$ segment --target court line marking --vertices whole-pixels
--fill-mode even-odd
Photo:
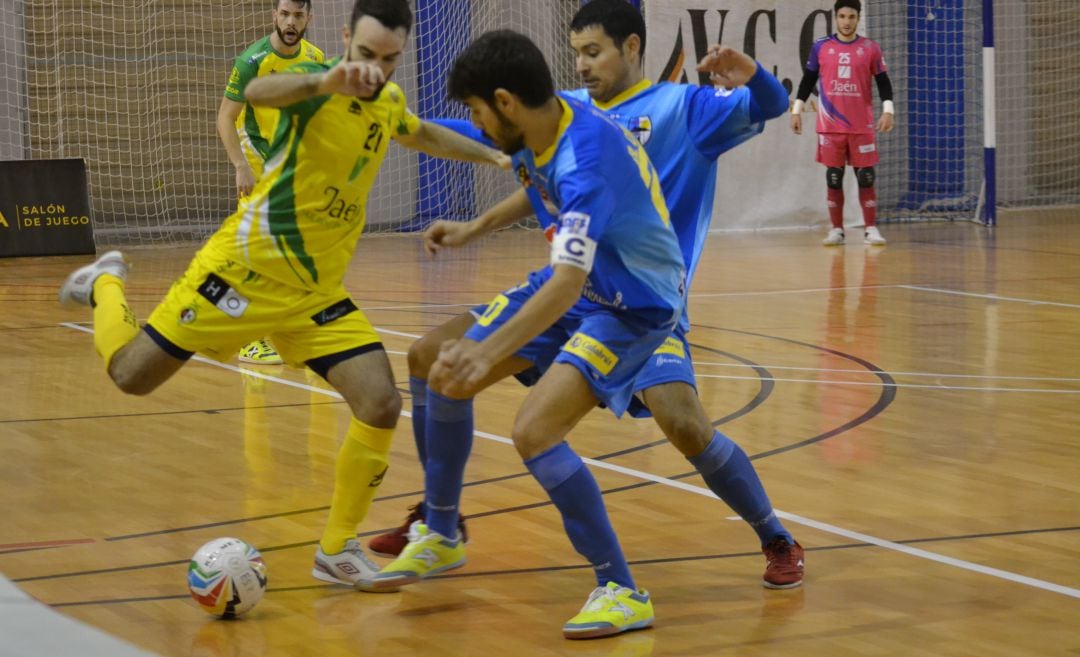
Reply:
[[[1025,388],[1005,388],[966,386],[953,386],[942,384],[888,384],[898,388],[922,388],[990,392],[1042,392],[1062,394],[1080,394],[1080,390]],[[882,371],[891,376],[903,375],[948,378],[977,378],[1010,380],[1080,382],[1080,378],[1023,377],[953,374],[895,372]],[[766,377],[779,382],[816,383],[831,385],[884,385],[879,382],[852,382]],[[866,374],[865,370],[771,366],[760,366],[769,369],[829,372],[846,372]],[[763,377],[703,374],[699,372],[695,374],[700,378],[714,378],[744,380],[759,380]],[[421,337],[415,334],[387,329],[376,328],[377,332],[414,339]],[[751,367],[743,364],[704,362],[695,361],[695,365],[712,365],[724,367]]]
[[[739,296],[751,296],[793,294],[812,292],[827,292],[847,290],[904,288],[909,286],[898,284],[866,285],[814,288],[736,292],[689,293],[688,298],[705,298]],[[363,307],[363,311],[380,310],[406,310],[434,308],[474,307],[478,305],[484,305],[490,301],[491,295],[483,301],[472,303],[444,304],[417,304]]]
[[[999,375],[967,374],[957,374],[926,372],[903,372],[883,370],[881,371],[894,377],[900,376],[974,379],[1037,381],[1072,382],[1080,382],[1080,378],[1074,377],[1042,377]],[[868,370],[862,369],[783,366],[762,364],[758,366],[770,370],[806,371],[813,372],[848,373],[868,374]],[[747,369],[752,367],[741,363],[725,363],[709,361],[701,361],[694,359],[694,366],[707,366],[737,368]]]
[[[996,301],[1009,301],[1029,304],[1032,305],[1043,305],[1076,309],[1080,309],[1080,304],[1072,304],[1060,302],[1045,301],[1014,297],[1007,297],[994,294],[965,292],[940,288],[910,285],[897,285],[893,287],[913,290],[943,294],[988,299]]]
[[[941,555],[925,550],[908,546],[783,511],[773,508],[776,515],[783,519],[830,534],[852,539],[927,560],[1074,598],[1080,599],[1080,590],[1011,572]],[[711,490],[642,471],[581,456],[583,461],[593,467],[619,473],[624,475],[711,498],[718,499]],[[340,399],[341,395],[335,391],[317,387],[248,370],[242,370],[275,382]],[[485,432],[474,430],[474,435],[491,441],[513,446],[512,439]],[[196,355],[192,359],[229,370],[240,371],[240,368]],[[60,325],[93,334],[93,329],[70,323]],[[412,418],[411,412],[401,410],[401,416]],[[399,335],[408,335],[398,332],[393,332]]]
[[[72,545],[95,543],[97,539],[89,538],[81,538],[77,539],[66,539],[4,544],[0,544],[0,553],[8,551],[21,551],[27,549],[33,549],[57,547]]]
[[[728,297],[751,296],[760,296],[817,292],[828,292],[848,290],[879,289],[888,289],[910,287],[905,285],[888,285],[884,284],[882,285],[864,285],[829,287],[815,288],[805,288],[778,290],[735,292],[691,293],[688,298],[705,298]]]
[[[765,376],[717,375],[696,373],[697,378],[727,379],[734,380],[769,380],[779,382],[810,383],[824,385],[873,386],[899,388],[921,388],[964,391],[993,392],[1033,392],[1063,394],[1080,394],[1080,389],[1056,389],[958,386],[943,384],[914,384],[873,382],[845,381],[809,379],[784,378]]]
[[[883,284],[881,285],[861,285],[830,287],[734,292],[706,292],[689,294],[687,298],[710,298],[756,296],[828,292],[852,290],[885,289],[904,289],[942,294],[980,298],[998,301],[1009,301],[1037,305],[1044,305],[1080,309],[1080,304],[1038,300],[1015,297],[1009,297],[987,293],[976,293],[906,284]],[[442,304],[421,304],[365,307],[364,310],[381,310],[385,311],[435,308],[474,307],[485,302],[476,303]]]

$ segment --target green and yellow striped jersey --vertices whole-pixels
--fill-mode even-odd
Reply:
[[[283,55],[274,50],[269,35],[252,44],[236,58],[224,94],[226,98],[238,102],[245,102],[243,92],[250,80],[263,75],[280,72],[291,65],[304,62],[324,62],[324,53],[306,40],[301,39],[299,51],[292,55]],[[254,166],[266,158],[269,142],[276,130],[276,124],[279,114],[275,108],[256,108],[247,103],[237,118],[236,126],[245,155],[258,174],[260,170]]]
[[[328,293],[340,285],[365,223],[367,198],[392,137],[416,133],[421,121],[407,108],[405,95],[397,85],[389,81],[373,101],[335,94],[314,97],[279,110],[279,127],[270,143],[264,172],[249,196],[241,201],[237,210],[210,239],[206,246],[246,265],[255,272],[296,287]],[[337,59],[322,64],[306,63],[290,67],[286,74],[324,72],[337,63]]]

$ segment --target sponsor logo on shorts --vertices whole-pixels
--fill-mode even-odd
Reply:
[[[861,153],[868,153],[876,151],[876,144],[865,144],[858,147],[858,151]]]
[[[250,303],[249,299],[240,294],[226,283],[225,281],[215,274],[209,274],[203,284],[198,288],[198,292],[205,298],[210,301],[220,310],[231,317],[238,318],[242,316]]]
[[[664,354],[668,354],[676,356],[681,359],[685,359],[686,355],[684,346],[681,341],[669,336],[660,347],[655,350],[654,354],[659,355]]]
[[[567,343],[563,346],[563,350],[579,357],[605,376],[609,374],[618,362],[619,358],[601,342],[585,334],[578,332],[573,335]]]
[[[320,311],[311,317],[317,325],[321,326],[326,324],[359,309],[351,299],[346,298]]]

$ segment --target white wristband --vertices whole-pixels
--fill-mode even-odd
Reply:
[[[796,99],[793,104],[791,111],[792,114],[798,115],[802,113],[804,106],[804,100]]]
[[[894,104],[892,100],[883,100],[882,113],[894,114]]]

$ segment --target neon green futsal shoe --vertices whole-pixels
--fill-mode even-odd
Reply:
[[[416,520],[411,526],[409,532],[409,541],[398,557],[365,583],[365,589],[378,590],[411,584],[435,574],[463,566],[466,562],[465,546],[460,534],[456,540],[451,540],[436,532],[431,531],[425,523]]]
[[[283,360],[279,354],[269,341],[264,338],[253,342],[247,345],[240,350],[239,357],[240,362],[265,365],[275,365],[282,364]]]
[[[594,589],[580,612],[566,623],[563,628],[564,637],[568,639],[581,639],[596,638],[648,627],[652,625],[655,616],[649,593],[642,589],[635,591],[609,581],[606,586]]]

